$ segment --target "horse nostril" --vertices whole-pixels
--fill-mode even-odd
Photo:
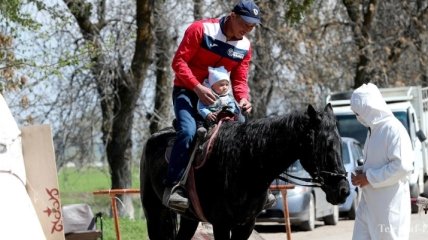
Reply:
[[[345,187],[342,187],[340,190],[341,196],[345,196],[346,197],[350,195],[350,193],[349,188]]]

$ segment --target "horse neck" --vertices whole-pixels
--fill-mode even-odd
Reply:
[[[235,182],[250,182],[254,187],[258,186],[262,188],[269,186],[272,181],[298,158],[300,152],[299,139],[303,135],[302,119],[297,119],[295,115],[294,117],[285,117],[256,121],[248,124],[245,128],[245,134],[241,135],[235,135],[234,137],[239,139],[242,147],[237,155],[230,155],[226,152],[223,156],[215,156],[220,158],[219,164],[224,164],[226,173],[237,173],[235,174],[229,174],[227,177],[231,183]],[[237,142],[235,138],[233,142]]]
[[[303,151],[300,142],[301,144],[303,138],[306,134],[305,120],[302,115],[289,115],[286,117],[280,118],[272,123],[273,132],[269,133],[270,137],[273,141],[267,144],[266,150],[264,154],[265,157],[261,159],[261,162],[264,167],[261,173],[269,184],[280,174],[286,170],[292,163],[299,159]]]

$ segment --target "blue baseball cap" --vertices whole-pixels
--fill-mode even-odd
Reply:
[[[251,24],[260,24],[260,11],[258,6],[251,0],[240,0],[235,6],[232,11],[237,14],[241,16],[244,21]]]

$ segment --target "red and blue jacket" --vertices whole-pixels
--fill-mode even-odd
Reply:
[[[234,96],[238,102],[243,98],[250,100],[248,83],[247,79],[250,60],[251,58],[251,46],[249,41],[245,36],[239,40],[235,40],[227,41],[226,37],[223,30],[226,17],[223,18],[207,19],[194,22],[188,27],[172,61],[172,67],[175,73],[174,86],[193,90],[196,85],[203,82],[208,76],[208,66],[215,67],[224,66],[230,74],[231,82]]]

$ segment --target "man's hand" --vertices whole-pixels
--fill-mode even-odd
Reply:
[[[240,107],[243,113],[247,113],[247,114],[251,112],[252,108],[252,105],[251,104],[247,99],[243,98],[244,99],[241,99],[239,103],[239,107]]]
[[[216,99],[211,90],[212,89],[210,89],[206,87],[201,84],[198,84],[193,90],[197,95],[200,101],[206,105],[210,105],[214,103]]]
[[[369,183],[365,174],[366,173],[352,173],[351,176],[351,181],[354,186],[356,186],[363,187],[369,184]]]

